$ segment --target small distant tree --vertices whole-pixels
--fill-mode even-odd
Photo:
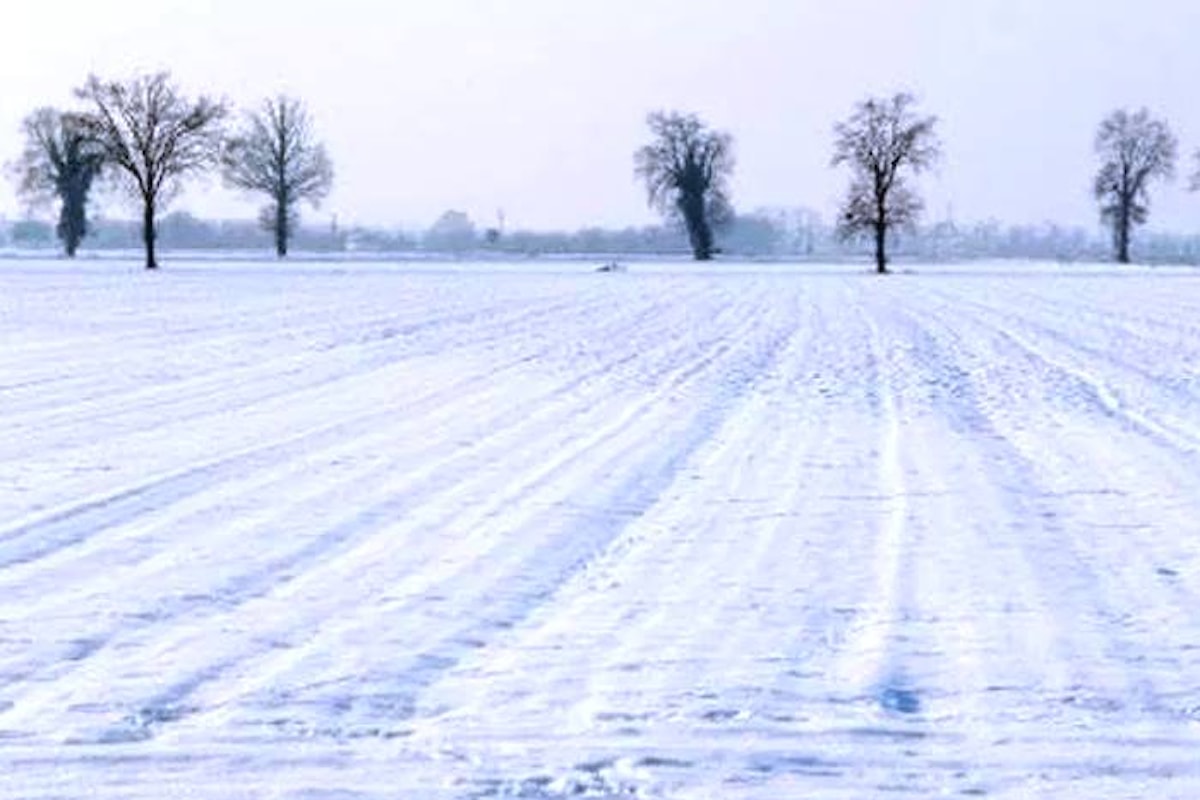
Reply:
[[[479,238],[475,224],[466,213],[458,210],[448,210],[442,214],[424,234],[422,238],[423,246],[429,250],[460,253],[478,246]]]
[[[222,158],[223,170],[227,183],[242,190],[266,194],[271,201],[261,212],[261,222],[274,236],[277,254],[281,259],[287,255],[290,240],[299,222],[297,205],[306,201],[316,208],[332,188],[333,168],[324,146],[315,140],[309,115],[300,101],[282,95],[265,101],[260,109],[247,115],[243,128],[226,143]]]
[[[157,216],[181,190],[183,179],[214,166],[219,157],[222,134],[221,123],[227,112],[224,103],[203,96],[193,101],[183,96],[172,82],[168,73],[162,72],[120,81],[103,81],[92,74],[76,95],[89,106],[79,117],[88,136],[101,144],[107,159],[126,179],[126,185],[132,197],[140,203],[142,212],[142,234],[147,269],[158,268],[155,249]]]
[[[1134,114],[1122,109],[1114,112],[1102,121],[1095,140],[1095,150],[1102,164],[1094,182],[1094,193],[1101,206],[1101,218],[1112,230],[1116,261],[1129,264],[1132,228],[1147,221],[1149,210],[1149,184],[1156,178],[1169,179],[1173,177],[1177,155],[1177,141],[1165,122],[1151,117],[1145,107]]]
[[[105,167],[105,151],[80,122],[79,117],[50,108],[39,108],[32,113],[22,122],[25,144],[21,157],[9,167],[16,180],[18,194],[29,207],[36,208],[59,202],[59,216],[56,231],[68,257],[73,258],[81,242],[88,233],[87,202],[92,185]]]
[[[734,168],[733,141],[730,134],[709,129],[696,115],[662,111],[649,114],[647,121],[654,141],[635,152],[635,172],[645,183],[650,204],[670,219],[681,221],[686,229],[694,258],[699,261],[710,260],[714,252],[714,230],[729,222],[733,216],[729,199],[728,180]]]
[[[889,99],[871,98],[859,103],[850,117],[836,125],[833,166],[848,165],[853,173],[852,181],[839,216],[838,231],[843,238],[851,238],[863,232],[873,233],[877,273],[887,273],[887,237],[892,228],[912,228],[923,209],[923,202],[907,181],[906,171],[915,175],[933,166],[941,156],[941,146],[935,132],[936,117],[919,115],[914,111],[915,99],[910,93],[898,93]]]

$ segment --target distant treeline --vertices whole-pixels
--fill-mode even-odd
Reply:
[[[825,225],[810,211],[739,213],[731,197],[730,181],[736,163],[733,134],[709,127],[697,114],[662,110],[648,114],[649,141],[633,153],[634,176],[644,185],[648,204],[662,215],[662,225],[612,230],[593,227],[570,233],[506,231],[502,210],[495,227],[479,230],[465,212],[447,211],[425,232],[303,225],[299,206],[317,207],[334,186],[333,162],[315,134],[304,102],[284,95],[268,98],[231,124],[231,107],[223,99],[182,94],[167,71],[113,80],[91,75],[74,93],[78,105],[64,110],[43,105],[24,119],[25,147],[6,168],[28,210],[56,208],[56,226],[32,218],[0,227],[0,247],[54,248],[56,239],[70,258],[84,245],[99,250],[143,248],[146,269],[157,269],[156,247],[214,251],[274,249],[280,259],[293,247],[316,253],[417,253],[454,257],[568,255],[644,256],[689,254],[699,262],[717,256],[825,260],[872,256],[877,273],[888,273],[889,257],[934,260],[997,258],[1100,260],[1109,248],[1119,263],[1130,263],[1134,231],[1149,219],[1151,184],[1174,176],[1180,146],[1169,125],[1146,110],[1115,110],[1102,120],[1093,145],[1100,164],[1091,187],[1109,236],[1107,243],[1081,230],[1056,226],[1003,228],[991,223],[962,228],[949,221],[926,225],[917,178],[940,162],[943,148],[936,116],[922,113],[912,92],[863,99],[834,128],[831,165],[848,170],[850,179],[833,225]],[[204,221],[182,212],[163,215],[188,180],[215,171],[227,185],[262,201],[258,221]],[[1197,238],[1153,234],[1139,243],[1138,259],[1157,262],[1196,262]],[[138,223],[94,220],[87,206],[93,184],[116,189],[141,210]],[[1200,192],[1200,169],[1189,186]]]
[[[295,250],[316,254],[388,254],[454,258],[526,258],[543,256],[684,257],[692,253],[687,233],[677,225],[655,225],[617,229],[587,228],[573,232],[478,229],[462,212],[448,212],[427,231],[358,226],[342,228],[333,223],[301,225],[293,232]],[[955,261],[981,259],[1029,259],[1063,262],[1107,260],[1112,246],[1108,237],[1082,229],[1049,224],[1034,226],[1004,226],[997,222],[962,224],[945,221],[897,234],[893,249],[898,258],[914,261]],[[807,210],[765,210],[733,217],[719,238],[719,252],[728,258],[822,261],[867,260],[873,252],[869,238],[846,241],[835,228]],[[182,211],[165,215],[158,225],[161,244],[167,249],[220,252],[257,251],[272,247],[273,235],[254,220],[206,220]],[[1141,250],[1144,260],[1157,263],[1200,264],[1200,236],[1148,232],[1142,236]],[[54,252],[60,246],[52,223],[29,219],[0,223],[0,248]],[[139,249],[142,243],[140,223],[128,220],[96,219],[80,253]]]
[[[255,220],[208,220],[180,211],[169,213],[159,220],[157,228],[160,243],[167,248],[177,250],[201,250],[224,251],[269,249],[273,246],[274,234]],[[102,251],[141,249],[143,243],[142,223],[130,220],[100,218],[89,221],[89,235],[79,246],[79,253]],[[0,246],[22,250],[59,250],[60,244],[54,224],[36,219],[26,219],[5,223],[0,221]],[[338,252],[346,249],[346,236],[328,228],[305,226],[296,231],[294,240],[299,249],[317,252]]]

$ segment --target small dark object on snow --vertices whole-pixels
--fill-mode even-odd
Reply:
[[[919,695],[914,691],[909,689],[892,687],[884,690],[880,697],[880,703],[884,709],[905,714],[914,714],[919,712],[921,708]]]
[[[598,267],[596,271],[602,273],[623,272],[625,271],[625,267],[617,262],[613,261],[614,262],[609,262]]]

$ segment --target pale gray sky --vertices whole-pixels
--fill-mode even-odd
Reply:
[[[737,207],[808,206],[831,218],[846,176],[828,168],[832,125],[863,95],[910,88],[941,121],[947,159],[925,182],[931,218],[980,219],[1094,225],[1092,136],[1101,117],[1113,107],[1146,105],[1169,120],[1188,155],[1175,186],[1156,191],[1151,223],[1180,230],[1200,229],[1200,196],[1182,191],[1200,138],[1200,46],[1200,4],[1194,0],[291,0],[21,0],[6,8],[0,52],[0,162],[18,154],[20,118],[37,105],[66,105],[89,70],[108,78],[167,67],[189,93],[205,91],[245,105],[282,90],[306,100],[336,163],[337,185],[318,218],[336,213],[347,222],[428,225],[443,209],[461,208],[486,225],[502,207],[512,226],[541,228],[640,223],[654,219],[632,174],[632,151],[645,140],[644,114],[659,107],[692,110],[736,137],[738,166],[732,189]],[[226,193],[215,180],[208,190],[190,192],[176,206],[211,216],[252,216],[257,203]],[[20,213],[9,181],[0,186],[0,214]]]

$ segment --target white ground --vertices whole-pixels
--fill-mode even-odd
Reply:
[[[686,798],[1200,798],[1200,273],[986,265],[878,279],[846,269],[727,267],[698,274],[660,265],[600,276],[584,265],[404,269],[354,265],[175,264],[151,276],[128,264],[0,263],[0,799],[643,797]]]

